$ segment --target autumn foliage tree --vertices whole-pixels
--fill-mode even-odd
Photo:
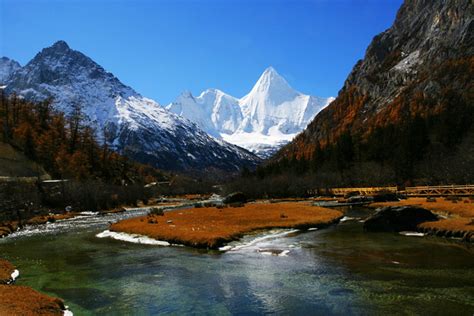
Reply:
[[[70,114],[66,115],[54,109],[51,98],[41,102],[32,102],[19,98],[15,94],[7,98],[0,89],[0,123],[2,130],[3,141],[22,151],[27,157],[40,164],[55,178],[83,180],[94,179],[113,184],[133,183],[153,181],[162,176],[160,172],[130,161],[124,157],[109,150],[106,144],[101,145],[96,139],[96,132],[92,127],[87,125],[80,104],[75,104]]]

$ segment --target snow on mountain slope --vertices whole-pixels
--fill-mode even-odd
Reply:
[[[226,94],[219,90],[215,89],[209,89],[201,93],[198,97],[194,97],[191,93],[186,91],[179,96],[176,101],[167,106],[167,109],[174,113],[187,118],[195,123],[212,136],[219,138],[221,132],[232,132],[236,130],[242,119],[241,111],[238,105],[238,99]]]
[[[188,92],[180,96],[177,100],[166,107],[169,111],[185,117],[194,122],[210,134],[247,149],[264,158],[268,157],[280,147],[294,138],[299,132],[303,130],[319,111],[329,104],[335,98],[321,98],[302,94],[289,86],[285,79],[278,74],[274,68],[269,67],[263,73],[249,94],[240,99],[235,98],[216,89],[206,90],[199,97],[194,97]]]
[[[10,76],[10,75],[22,67],[21,66],[20,64],[14,60],[10,59],[6,57],[1,57],[0,60],[0,84],[5,83],[6,81]]]
[[[259,160],[256,156],[236,146],[215,140],[190,121],[166,110],[153,100],[145,98],[129,87],[120,82],[117,78],[80,52],[72,50],[64,41],[59,41],[52,46],[44,49],[33,58],[28,64],[11,75],[7,81],[6,93],[15,92],[24,97],[34,100],[41,100],[53,96],[55,108],[69,114],[75,104],[80,105],[85,116],[91,125],[96,128],[98,138],[106,137],[116,150],[136,160],[151,164],[162,169],[175,170],[197,170],[216,169],[228,171],[236,171],[243,166],[254,167]]]

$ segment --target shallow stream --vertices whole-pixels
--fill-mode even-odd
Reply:
[[[289,232],[275,231],[248,237],[231,245],[232,249],[226,252],[198,250],[185,247],[165,247],[135,244],[106,238],[97,238],[96,234],[107,229],[109,223],[125,217],[143,214],[143,210],[104,216],[88,215],[78,219],[56,222],[40,228],[30,229],[0,240],[0,256],[12,261],[21,272],[17,284],[30,286],[43,292],[63,298],[75,315],[143,315],[164,313],[181,314],[260,314],[269,313],[303,315],[366,315],[370,314],[403,315],[421,314],[426,315],[474,315],[474,250],[458,242],[434,237],[410,237],[387,233],[363,233],[361,220],[373,211],[361,208],[347,210],[346,216],[350,219],[323,230]]]

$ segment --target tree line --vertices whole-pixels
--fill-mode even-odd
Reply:
[[[2,126],[2,141],[11,145],[21,151],[30,159],[42,165],[53,178],[84,180],[95,179],[114,184],[151,182],[163,178],[163,174],[157,170],[150,167],[133,162],[111,150],[109,145],[106,141],[98,142],[96,138],[97,132],[94,128],[87,124],[79,103],[75,104],[71,112],[67,115],[54,109],[52,99],[48,99],[40,102],[31,102],[19,97],[14,94],[8,97],[0,89],[0,126]]]
[[[143,184],[166,180],[168,176],[152,167],[134,162],[111,150],[110,145],[105,141],[100,142],[96,139],[97,131],[86,122],[80,104],[76,104],[68,115],[54,109],[52,98],[39,102],[32,102],[14,95],[7,96],[0,89],[0,111],[1,141],[9,144],[31,160],[41,165],[52,178],[67,180],[59,186],[49,188],[39,181],[36,185],[25,190],[14,184],[7,191],[6,187],[1,194],[13,189],[4,199],[13,199],[5,205],[15,207],[16,199],[21,204],[30,197],[36,206],[61,207],[73,204],[77,209],[97,210],[111,208],[123,204],[136,204],[138,200],[147,200],[152,194],[151,190],[145,189]]]
[[[255,196],[259,195],[278,196],[304,195],[316,188],[391,185],[405,186],[410,185],[462,184],[474,182],[474,94],[471,74],[474,66],[474,58],[447,61],[434,70],[431,79],[441,84],[437,93],[425,93],[414,86],[410,87],[389,105],[400,110],[397,119],[387,123],[371,125],[364,129],[346,129],[330,141],[312,143],[312,147],[305,146],[304,151],[310,150],[309,154],[280,155],[277,159],[270,160],[257,168],[255,172],[244,170],[241,178],[227,186],[233,189],[242,188],[251,188],[245,193]]]

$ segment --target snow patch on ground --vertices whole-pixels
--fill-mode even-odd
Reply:
[[[12,283],[19,277],[20,273],[19,270],[15,269],[11,275],[11,281],[8,283]]]
[[[79,214],[86,216],[94,216],[99,214],[99,212],[84,211],[79,213]]]
[[[362,218],[356,217],[349,217],[345,216],[339,220],[341,221],[339,222],[342,222],[354,220],[359,220]]]
[[[96,237],[101,238],[110,238],[118,240],[123,241],[140,244],[152,245],[165,246],[170,246],[171,244],[169,242],[153,239],[146,236],[135,234],[130,234],[118,232],[114,232],[107,230],[97,234]]]
[[[407,231],[406,231],[399,232],[400,235],[407,236],[422,237],[426,235],[424,233],[416,232]]]
[[[220,251],[229,252],[236,252],[245,251],[249,250],[258,252],[264,255],[268,255],[287,256],[290,251],[286,249],[282,250],[275,246],[267,243],[273,240],[290,235],[299,231],[298,229],[294,229],[290,230],[287,229],[283,230],[272,230],[265,234],[254,237],[248,236],[239,241],[233,242],[225,246],[219,248]]]
[[[65,309],[63,315],[66,316],[73,316],[73,314],[70,310],[66,309],[66,311]]]

